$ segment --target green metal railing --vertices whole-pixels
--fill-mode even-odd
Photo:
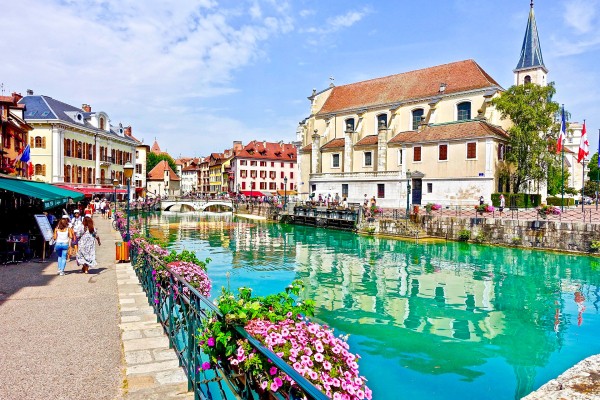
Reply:
[[[251,399],[256,400],[269,397],[264,393],[257,391],[258,386],[250,374],[236,372],[228,368],[227,362],[203,371],[202,364],[209,361],[209,357],[201,351],[195,334],[201,329],[216,315],[220,320],[224,320],[222,313],[209,299],[201,295],[197,290],[166,266],[159,258],[147,253],[132,244],[131,251],[132,263],[150,304],[169,339],[169,343],[176,353],[188,377],[188,389],[194,392],[195,399]],[[250,335],[242,326],[235,326],[234,340],[246,339],[255,350],[270,359],[274,365],[293,379],[297,384],[286,394],[270,393],[270,395],[280,399],[327,399],[326,395],[319,390],[292,367]],[[156,271],[159,267],[169,272],[168,281],[157,282]]]

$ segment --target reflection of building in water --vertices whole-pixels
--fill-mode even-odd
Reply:
[[[280,260],[294,260],[296,257],[296,248],[293,239],[289,233],[291,228],[283,225],[260,222],[254,224],[242,224],[236,225],[232,231],[232,241],[229,247],[232,252],[233,262],[233,266],[237,267],[242,265],[247,266],[249,260],[264,260],[268,257],[274,257]],[[268,268],[274,268],[270,264]],[[252,268],[256,269],[257,265]]]

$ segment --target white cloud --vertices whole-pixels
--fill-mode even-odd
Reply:
[[[299,11],[299,16],[303,18],[305,18],[309,16],[317,14],[316,13],[316,11],[312,9],[304,9]]]
[[[564,5],[565,9],[564,16],[565,23],[572,28],[579,34],[586,34],[597,28],[597,20],[596,18],[600,1],[596,0],[571,0],[565,2]]]
[[[350,27],[361,20],[372,12],[371,8],[366,7],[360,10],[353,10],[349,11],[344,14],[328,18],[322,26],[306,28],[303,32],[314,34],[320,34],[320,35],[333,33],[341,30]]]
[[[223,118],[207,115],[194,104],[203,99],[235,93],[238,89],[232,85],[235,72],[263,57],[262,43],[293,29],[288,3],[269,0],[253,0],[245,10],[237,6],[229,9],[212,0],[187,0],[174,7],[172,3],[156,0],[20,0],[2,6],[4,41],[20,45],[11,46],[11,57],[0,62],[0,75],[8,89],[23,92],[29,88],[71,104],[91,103],[94,109],[106,111],[114,123],[131,124],[138,137],[174,137],[186,131],[199,130],[198,121],[205,121],[209,131],[213,119],[223,122]],[[238,135],[244,128],[233,120],[225,122],[228,129],[240,129],[231,132]],[[176,139],[170,147],[181,146],[180,152],[189,147],[189,142]],[[211,133],[218,135],[218,128]]]

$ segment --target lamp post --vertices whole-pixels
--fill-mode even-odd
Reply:
[[[126,211],[127,215],[127,232],[125,237],[125,241],[128,242],[130,241],[130,192],[131,178],[133,174],[134,166],[128,161],[123,167],[124,175],[127,180],[127,207]]]
[[[284,210],[286,209],[287,203],[287,183],[288,179],[286,175],[284,178]]]
[[[253,198],[253,192],[254,182],[252,179],[251,184],[251,192],[250,197],[252,201]]]
[[[406,214],[408,219],[409,213],[410,202],[411,186],[410,182],[411,178],[411,173],[409,169],[406,174],[407,180],[407,197]]]
[[[116,219],[117,207],[117,187],[119,184],[119,180],[115,178],[113,181],[114,191],[114,200],[115,204],[114,219]]]

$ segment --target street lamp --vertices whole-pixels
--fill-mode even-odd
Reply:
[[[286,209],[287,203],[287,183],[288,179],[286,175],[284,178],[284,210]]]
[[[114,219],[116,219],[117,207],[117,187],[119,184],[119,180],[115,178],[113,181],[114,191],[114,200],[115,204]]]
[[[409,169],[406,174],[407,180],[407,197],[406,214],[408,219],[409,214],[410,198],[411,190],[411,186],[410,182],[411,178],[411,174],[410,169]]]
[[[130,241],[130,191],[131,179],[134,170],[134,166],[128,161],[123,167],[124,175],[127,180],[127,212],[127,232],[125,237],[125,241],[128,242]]]
[[[251,192],[250,197],[252,201],[253,198],[253,194],[254,182],[252,179],[251,184]]]

